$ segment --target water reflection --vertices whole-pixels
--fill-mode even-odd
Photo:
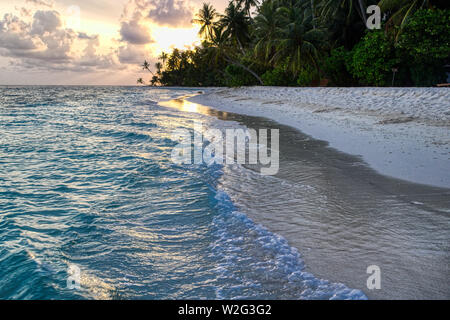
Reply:
[[[229,117],[230,113],[213,109],[203,105],[191,102],[187,99],[193,95],[189,95],[181,98],[171,100],[158,103],[162,106],[173,108],[177,109],[184,112],[192,112],[210,116],[216,117],[222,120],[232,120]]]
[[[450,254],[449,242],[450,228],[450,190],[411,183],[381,175],[373,170],[359,157],[348,155],[329,148],[326,142],[316,140],[292,128],[280,125],[270,120],[222,112],[182,99],[169,101],[163,105],[181,110],[215,116],[220,119],[236,121],[250,128],[280,128],[280,171],[276,177],[263,177],[250,170],[237,170],[233,166],[225,167],[221,186],[231,197],[238,207],[255,221],[282,235],[303,254],[306,264],[312,273],[335,282],[343,282],[351,287],[363,290],[371,298],[404,299],[430,298],[434,299],[450,298],[450,289],[448,285]],[[366,268],[371,264],[379,265],[382,273],[382,290],[369,291],[366,287]]]

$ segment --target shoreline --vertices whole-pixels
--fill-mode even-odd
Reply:
[[[176,103],[181,111],[194,112],[216,117],[220,120],[236,122],[249,128],[280,129],[280,172],[274,177],[267,177],[252,173],[251,167],[240,170],[238,166],[224,166],[220,189],[229,196],[238,209],[256,223],[266,227],[272,232],[285,238],[291,246],[298,249],[305,264],[306,270],[320,279],[324,279],[363,291],[369,299],[418,299],[422,298],[441,299],[449,297],[448,289],[440,284],[449,270],[446,264],[449,202],[448,197],[450,190],[398,179],[376,171],[359,157],[332,148],[328,142],[314,138],[292,125],[285,125],[264,114],[252,115],[244,114],[251,112],[237,102],[218,100],[212,101],[221,89],[211,89],[208,94],[181,97]],[[382,290],[366,290],[366,267],[372,264],[380,266],[383,276]]]
[[[280,130],[280,170],[276,176],[262,176],[249,165],[227,165],[222,168],[223,173],[217,188],[227,194],[239,212],[270,231],[286,239],[291,247],[298,249],[305,264],[305,270],[320,279],[326,279],[333,283],[342,283],[351,288],[361,290],[370,299],[412,299],[423,298],[440,299],[449,297],[448,289],[441,284],[449,270],[445,262],[447,255],[448,214],[450,206],[448,195],[450,190],[412,183],[382,175],[371,168],[358,157],[350,155],[329,147],[327,142],[315,139],[294,128],[263,117],[248,116],[188,101],[186,96],[161,105],[187,112],[198,113],[218,119],[219,123],[211,122],[216,126],[242,126],[257,130],[261,128]],[[371,291],[366,288],[366,267],[375,264],[381,268],[383,276],[382,290]],[[222,120],[232,124],[220,124]]]
[[[228,112],[271,119],[281,124],[290,126],[316,139],[327,141],[332,148],[359,157],[380,174],[415,183],[438,187],[450,188],[450,103],[450,90],[443,88],[298,88],[276,87],[247,87],[245,88],[215,88],[205,89],[206,93],[188,98],[187,100]]]

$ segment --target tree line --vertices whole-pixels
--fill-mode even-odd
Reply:
[[[162,53],[153,70],[147,61],[141,66],[152,73],[149,85],[178,86],[240,86],[249,85],[294,86],[328,85],[335,86],[430,86],[447,81],[445,66],[450,63],[450,11],[445,0],[262,0],[231,0],[223,13],[219,13],[210,3],[204,3],[192,22],[200,25],[201,45],[191,50],[174,49],[169,53]],[[378,5],[381,10],[381,29],[369,30],[366,26],[368,5]],[[146,84],[141,77],[137,83]]]

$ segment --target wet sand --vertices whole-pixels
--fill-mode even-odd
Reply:
[[[235,121],[249,128],[274,128],[280,130],[280,172],[275,176],[261,176],[249,166],[244,170],[237,170],[231,166],[225,166],[221,188],[228,193],[238,208],[252,219],[285,238],[302,253],[308,271],[319,277],[335,282],[341,282],[352,288],[362,289],[370,299],[450,299],[450,288],[448,281],[450,274],[450,189],[434,187],[412,183],[379,174],[359,157],[346,154],[329,147],[326,141],[317,140],[291,127],[278,124],[271,120],[220,111],[180,99],[162,105],[178,108],[183,111],[204,113],[227,121]],[[369,265],[378,265],[381,270],[381,290],[368,290],[366,284],[367,277],[366,270]]]
[[[285,125],[293,127],[319,140],[325,140],[334,148],[348,154],[360,156],[373,168],[381,174],[421,184],[450,188],[450,90],[441,88],[298,88],[276,87],[243,87],[241,88],[224,88],[206,89],[205,93],[191,98],[188,100],[224,111],[271,119]]]

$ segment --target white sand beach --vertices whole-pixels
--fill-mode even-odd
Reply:
[[[227,89],[207,89],[205,94],[190,98],[190,100],[223,111],[269,118],[282,124],[294,127],[316,139],[328,141],[330,146],[345,153],[358,156],[381,174],[417,183],[450,188],[450,89],[446,88],[297,88],[275,87],[244,87]]]

